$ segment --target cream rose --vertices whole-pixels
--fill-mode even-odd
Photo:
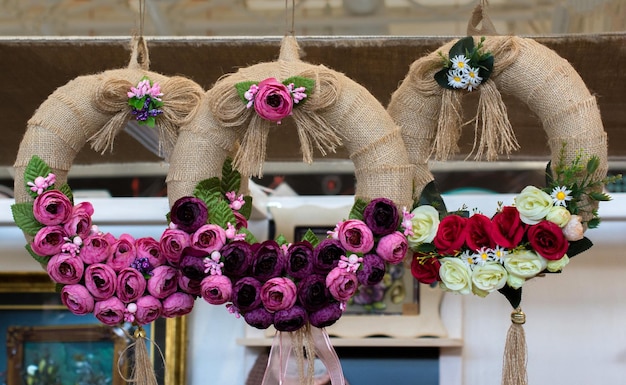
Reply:
[[[547,214],[546,219],[547,220],[556,224],[561,228],[565,227],[570,220],[571,216],[570,212],[564,207],[560,206],[553,206]]]
[[[472,290],[471,269],[461,259],[453,257],[448,257],[440,259],[441,265],[439,270],[439,274],[441,279],[441,286],[444,290],[448,290],[462,294],[469,294]]]
[[[504,260],[504,266],[509,274],[510,275],[514,275],[521,278],[532,278],[545,269],[547,265],[547,260],[536,253],[528,250],[523,250],[508,254]]]
[[[526,186],[515,199],[515,206],[520,214],[520,218],[524,223],[532,225],[536,224],[545,218],[553,205],[551,196],[539,189],[533,186]]]
[[[502,288],[506,284],[508,275],[502,264],[495,262],[488,262],[483,265],[475,266],[472,273],[472,283],[476,288],[489,293]]]
[[[561,259],[557,260],[549,260],[547,263],[547,270],[550,272],[558,272],[562,270],[569,262],[569,257],[565,254]]]
[[[423,243],[427,243],[432,242],[436,234],[440,222],[438,211],[433,207],[429,205],[421,205],[412,211],[413,217],[411,220],[413,235],[407,237],[408,244],[412,248],[416,247]]]
[[[582,225],[582,218],[578,215],[571,215],[569,222],[563,228],[563,233],[565,237],[568,241],[576,241],[582,239],[584,235],[584,229]]]
[[[526,279],[521,277],[516,276],[512,274],[508,274],[507,279],[507,285],[514,289],[519,289],[524,283]]]

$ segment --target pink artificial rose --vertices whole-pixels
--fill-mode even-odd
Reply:
[[[67,285],[62,288],[60,294],[62,303],[67,307],[70,312],[77,315],[85,315],[91,313],[94,309],[95,300],[84,285],[76,284],[72,285]]]
[[[136,258],[147,258],[147,259],[151,266],[156,267],[162,265],[166,262],[165,256],[161,252],[158,241],[150,237],[142,237],[135,241],[136,254]]]
[[[172,229],[168,228],[161,234],[160,243],[161,253],[170,264],[174,266],[178,266],[182,257],[184,250],[191,245],[191,238],[188,233],[179,229]]]
[[[123,302],[128,303],[133,302],[144,294],[147,285],[146,280],[142,273],[133,268],[129,267],[122,270],[118,273],[117,290],[116,288],[117,295]]]
[[[258,84],[258,90],[254,97],[254,109],[261,118],[280,124],[282,119],[292,114],[293,102],[291,93],[285,85],[279,82],[274,78],[268,78]]]
[[[33,213],[36,220],[42,224],[49,226],[62,224],[68,220],[72,212],[72,204],[66,195],[58,190],[49,190],[36,197],[33,204]]]
[[[261,288],[260,297],[265,308],[270,312],[275,312],[293,307],[297,298],[297,288],[293,281],[287,278],[280,277],[276,277],[265,282]]]
[[[84,263],[80,257],[65,253],[61,253],[52,257],[49,261],[46,267],[48,274],[55,282],[68,285],[72,284],[76,284],[80,282],[83,276],[84,268]]]
[[[209,255],[214,251],[218,251],[226,244],[226,234],[223,228],[214,224],[208,224],[200,227],[191,237],[191,244],[193,249]]]
[[[223,275],[210,275],[201,280],[201,295],[204,300],[210,304],[215,305],[220,305],[230,301],[232,296],[232,283],[230,279]]]
[[[148,281],[147,289],[151,295],[159,299],[164,299],[178,290],[179,271],[172,267],[166,265],[162,265],[155,268],[152,272],[152,276]]]
[[[355,219],[351,219],[340,223],[337,230],[338,238],[343,248],[354,253],[366,253],[372,250],[374,243],[374,239],[373,234],[364,222]]]
[[[408,243],[406,238],[403,233],[397,231],[385,236],[380,239],[376,248],[376,253],[384,260],[392,264],[397,264],[401,262],[407,254],[408,248]]]
[[[202,281],[194,279],[191,279],[181,274],[179,279],[178,285],[182,291],[197,297],[200,296],[202,291],[201,284]]]
[[[135,240],[130,234],[122,234],[119,239],[114,242],[111,246],[111,252],[107,262],[108,265],[112,267],[115,271],[119,271],[127,267],[131,266],[137,256],[135,244]]]
[[[115,297],[111,297],[111,298],[101,301],[95,303],[94,310],[94,314],[97,319],[101,322],[106,325],[113,326],[118,324],[124,321],[124,315],[126,308],[123,302],[119,298]]]
[[[571,218],[562,230],[565,237],[568,241],[576,241],[581,240],[584,236],[584,229],[582,223],[582,217],[578,215],[571,215]]]
[[[115,294],[117,286],[117,277],[115,271],[109,266],[105,264],[92,264],[94,265],[89,265],[85,271],[85,285],[96,300],[104,300],[110,298]]]
[[[154,321],[160,317],[163,311],[163,307],[161,301],[154,297],[149,295],[141,297],[136,301],[137,309],[135,316],[135,322],[141,325],[145,325],[150,323]]]
[[[94,211],[93,206],[88,202],[81,202],[73,207],[72,212],[68,220],[64,225],[64,227],[68,235],[77,235],[85,239],[89,234],[91,230],[92,224],[91,216],[93,215]]]
[[[336,267],[331,270],[326,277],[326,285],[328,288],[331,295],[339,302],[346,302],[355,294],[358,287],[358,280],[356,274],[352,272],[348,272],[345,268]]]
[[[188,314],[192,311],[194,304],[194,297],[186,293],[176,292],[164,299],[162,303],[163,309],[163,316],[168,318],[179,317]]]
[[[91,264],[105,262],[110,256],[110,244],[106,236],[99,234],[93,234],[84,239],[79,255],[85,264]]]
[[[35,236],[31,244],[31,247],[34,253],[41,256],[49,256],[59,254],[63,245],[65,242],[64,238],[67,237],[67,234],[62,226],[57,225],[53,226],[46,226],[39,230]]]
[[[436,235],[433,241],[434,244],[440,254],[449,255],[454,255],[461,250],[465,240],[465,235],[466,231],[465,227],[468,219],[455,214],[446,216],[442,219],[438,227]]]

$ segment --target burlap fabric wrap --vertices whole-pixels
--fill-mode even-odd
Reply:
[[[478,87],[480,94],[479,108],[473,121],[476,129],[475,151],[478,158],[495,159],[498,154],[509,153],[518,147],[499,93],[515,96],[527,105],[540,119],[548,139],[553,166],[558,162],[562,144],[566,143],[565,162],[570,162],[581,150],[585,156],[597,155],[600,160],[600,166],[591,178],[599,180],[605,177],[608,168],[607,159],[607,141],[596,100],[586,87],[582,79],[571,65],[552,50],[531,39],[508,36],[489,36],[484,43],[484,49],[491,52],[495,59],[493,72],[489,80]],[[432,154],[436,159],[445,160],[459,151],[457,144],[464,124],[461,100],[466,91],[445,89],[438,85],[432,76],[443,67],[438,51],[446,55],[456,40],[448,43],[436,51],[414,62],[402,84],[394,94],[388,107],[388,112],[402,128],[402,135],[411,161],[415,166],[413,197],[419,198],[422,185],[434,179],[428,168],[427,162]],[[597,208],[597,202],[584,209],[583,218],[588,221],[592,209]]]
[[[57,184],[60,185],[66,181],[68,172],[76,155],[88,141],[96,151],[103,152],[112,148],[115,136],[121,131],[132,116],[128,104],[127,92],[146,75],[152,82],[160,83],[163,94],[163,113],[156,118],[164,154],[173,146],[180,126],[192,119],[204,90],[196,83],[183,77],[168,77],[148,70],[149,64],[148,52],[145,40],[138,38],[133,40],[131,58],[127,68],[110,70],[97,74],[77,77],[54,91],[42,104],[28,122],[26,131],[19,148],[15,165],[15,198],[17,203],[32,200],[26,191],[23,178],[25,168],[33,155],[37,155],[52,168],[57,177]]]
[[[205,94],[195,119],[181,128],[179,138],[171,157],[170,170],[167,180],[170,203],[183,196],[190,195],[198,181],[210,177],[221,175],[221,167],[227,156],[234,155],[234,165],[244,176],[260,175],[265,157],[267,138],[271,123],[260,118],[252,108],[248,110],[236,92],[235,84],[245,81],[261,81],[267,78],[276,78],[279,82],[295,75],[315,79],[315,90],[307,98],[306,103],[293,109],[293,118],[297,127],[304,162],[311,162],[315,147],[323,154],[334,151],[337,146],[344,145],[349,152],[355,167],[357,181],[356,196],[367,200],[378,197],[388,197],[400,205],[411,205],[411,183],[414,167],[409,162],[399,128],[376,99],[364,88],[344,75],[322,66],[305,63],[299,59],[299,47],[293,35],[283,38],[279,58],[276,62],[260,63],[240,70],[219,80],[212,89]]]

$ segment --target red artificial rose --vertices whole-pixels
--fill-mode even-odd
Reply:
[[[512,206],[504,206],[500,212],[496,213],[492,220],[492,237],[496,244],[505,248],[514,248],[519,245],[524,235],[527,226],[521,221],[518,210]]]
[[[537,224],[529,227],[528,232],[528,239],[531,246],[538,254],[549,260],[559,260],[566,254],[569,244],[560,227],[554,223],[546,220],[543,220]]]
[[[484,247],[493,249],[495,247],[495,243],[491,235],[493,231],[492,228],[492,222],[488,217],[482,214],[474,214],[467,220],[466,227],[466,233],[465,241],[468,247],[472,250],[478,250]]]
[[[421,259],[418,257],[414,257],[411,264],[411,274],[421,283],[429,285],[435,282],[439,281],[439,271],[441,264],[438,259],[434,257],[425,259]]]
[[[433,242],[439,253],[446,255],[455,255],[461,248],[465,242],[466,224],[468,219],[455,214],[451,214],[443,218],[440,223],[435,237]]]

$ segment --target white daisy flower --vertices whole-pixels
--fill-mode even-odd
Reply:
[[[457,70],[466,71],[468,68],[469,58],[466,58],[465,55],[457,55],[451,59],[452,67],[452,68]]]
[[[571,200],[573,196],[569,195],[573,192],[564,186],[559,186],[561,187],[555,187],[552,191],[551,195],[553,202],[556,206],[561,206],[566,207],[566,202]]]
[[[467,86],[468,82],[466,78],[463,73],[459,70],[449,70],[447,74],[448,80],[448,85],[449,85],[454,88],[459,89],[468,87]]]
[[[474,264],[482,266],[483,265],[487,262],[493,260],[493,252],[490,248],[483,247],[476,251],[476,252],[473,256]]]
[[[469,250],[465,250],[459,257],[464,264],[470,268],[473,268],[474,263],[475,260],[473,255]]]
[[[493,253],[493,259],[497,262],[503,263],[504,259],[508,254],[508,252],[506,249],[499,246],[495,246],[497,247],[492,251]]]
[[[468,85],[467,87],[468,91],[471,91],[476,88],[480,85],[483,79],[479,75],[479,69],[477,68],[469,67],[468,65],[468,70],[466,74],[465,74],[467,81]]]

